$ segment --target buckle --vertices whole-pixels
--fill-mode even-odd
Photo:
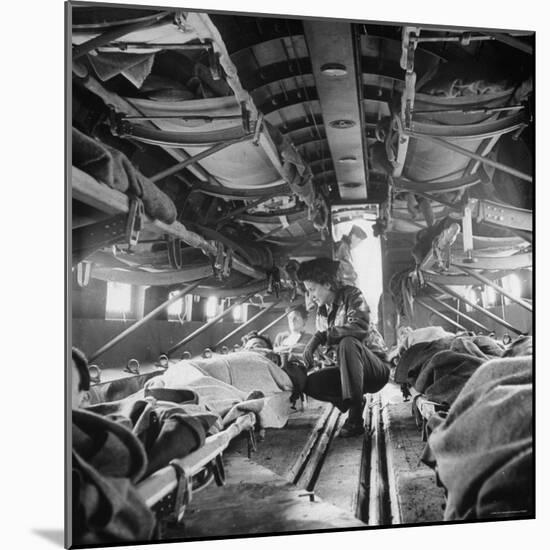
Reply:
[[[142,200],[138,197],[132,197],[130,200],[130,208],[127,220],[126,231],[128,241],[129,249],[131,252],[137,243],[138,243],[139,235],[144,225],[144,220],[145,214]]]

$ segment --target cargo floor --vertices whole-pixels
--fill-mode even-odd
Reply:
[[[223,457],[226,475],[225,486],[219,487],[214,484],[194,494],[186,510],[183,525],[168,529],[166,538],[188,539],[318,530],[358,528],[367,526],[355,515],[361,515],[360,501],[362,467],[369,448],[371,434],[367,431],[366,436],[346,439],[331,439],[338,431],[345,418],[337,412],[327,414],[332,407],[309,398],[304,408],[293,413],[284,429],[267,429],[262,439],[257,442],[257,449],[248,456],[249,443],[245,433],[232,442]],[[442,489],[436,486],[434,473],[419,461],[424,445],[411,413],[411,403],[403,400],[397,385],[389,383],[380,394],[383,410],[384,452],[388,465],[389,497],[394,499],[391,523],[410,524],[439,521],[443,518],[444,497]],[[304,458],[305,450],[318,433],[320,424],[328,425],[332,417],[333,427],[325,431],[329,441],[308,483],[299,480],[297,465]]]

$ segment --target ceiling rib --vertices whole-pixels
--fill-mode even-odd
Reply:
[[[343,200],[359,200],[367,198],[367,176],[364,159],[365,144],[362,133],[363,126],[357,88],[357,74],[354,59],[354,43],[351,23],[326,21],[304,21],[304,31],[310,54],[312,69],[316,84],[328,141],[334,164],[340,195]],[[345,68],[343,70],[327,72],[327,66]],[[351,162],[338,162],[342,158],[356,158]]]

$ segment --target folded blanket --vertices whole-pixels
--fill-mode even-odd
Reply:
[[[130,195],[141,198],[146,213],[151,217],[169,224],[175,221],[177,213],[176,208],[172,200],[153,183],[138,171],[134,167],[128,158],[118,150],[88,136],[73,127],[72,136],[72,164],[79,168],[99,181],[114,189]]]
[[[115,401],[122,399],[137,392],[142,389],[147,381],[151,378],[162,374],[163,370],[159,370],[125,378],[118,379],[97,384],[90,387],[90,404],[94,404]]]
[[[465,385],[452,406],[446,419],[437,426],[430,435],[422,460],[436,469],[441,482],[447,490],[447,502],[444,516],[446,520],[468,520],[480,518],[525,517],[534,513],[534,496],[532,492],[534,468],[532,446],[532,361],[530,357],[492,359],[480,366]]]
[[[72,502],[73,544],[85,545],[148,540],[152,537],[156,521],[152,513],[142,500],[133,484],[146,472],[147,462],[144,448],[136,437],[124,426],[89,411],[72,410],[72,437],[73,441],[72,464],[73,498]]]
[[[481,358],[470,354],[447,350],[436,353],[425,363],[414,384],[415,389],[426,396],[429,400],[449,406],[453,403],[464,386],[473,374],[485,360]]]
[[[251,351],[244,351],[225,355],[216,355],[208,359],[183,360],[170,366],[163,375],[150,379],[147,388],[191,389],[198,395],[199,403],[206,406],[221,417],[224,426],[247,411],[256,412],[261,427],[282,427],[286,422],[291,410],[290,396],[294,388],[291,379],[283,370],[261,354]]]
[[[409,348],[416,344],[424,342],[431,342],[435,340],[439,340],[445,338],[451,338],[455,335],[439,326],[429,326],[417,329],[412,329],[408,331],[403,331],[404,336],[401,345],[404,350]]]
[[[395,382],[401,384],[408,383],[413,385],[421,370],[425,363],[431,359],[437,352],[450,349],[452,339],[447,338],[432,341],[422,342],[414,344],[402,354],[397,365],[394,377]]]

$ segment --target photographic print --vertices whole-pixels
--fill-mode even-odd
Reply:
[[[67,201],[67,414],[66,545],[73,548],[286,535],[481,521],[523,520],[535,518],[532,394],[535,33],[531,30],[452,26],[452,18],[433,24],[365,20],[277,14],[260,14],[179,7],[86,2],[66,2]]]

